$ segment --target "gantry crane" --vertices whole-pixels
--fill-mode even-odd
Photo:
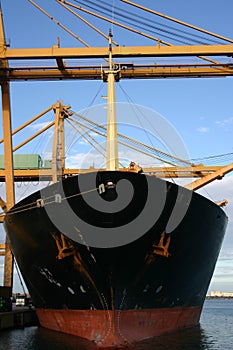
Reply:
[[[91,47],[58,22],[33,1],[29,0],[32,4],[84,44],[85,48],[61,48],[59,43],[51,48],[9,48],[6,43],[2,18],[2,12],[0,23],[0,78],[2,101],[3,138],[0,142],[4,142],[4,170],[0,170],[0,180],[6,182],[6,200],[0,199],[0,204],[4,212],[9,209],[15,204],[14,187],[14,181],[33,180],[37,179],[39,175],[37,170],[13,170],[13,157],[12,136],[16,131],[12,132],[11,123],[10,98],[10,81],[51,80],[75,80],[79,79],[94,80],[107,79],[103,73],[107,68],[107,64],[97,65],[88,64],[84,66],[78,62],[83,59],[99,58],[108,60],[109,54],[109,47]],[[193,45],[177,46],[136,30],[111,19],[111,22],[127,30],[133,31],[153,40],[153,46],[121,46],[116,43],[111,50],[112,59],[118,59],[121,63],[117,63],[119,72],[114,79],[146,79],[188,77],[195,78],[229,76],[233,76],[233,65],[230,59],[223,63],[217,62],[212,58],[221,57],[233,57],[233,40],[188,24],[139,5],[129,0],[120,0],[129,5],[179,23],[218,38],[225,41],[225,45]],[[168,177],[179,177],[183,176],[200,177],[199,179],[185,187],[195,190],[215,179],[233,170],[233,163],[225,167],[205,167],[201,165],[191,165],[187,167],[174,166],[167,168],[144,169],[144,171],[153,173],[157,176]],[[49,107],[55,110],[55,120],[47,127],[55,126],[55,135],[53,149],[52,172],[47,170],[40,170],[40,176],[47,178],[51,176],[55,183],[60,176],[71,175],[81,173],[82,169],[65,170],[63,139],[61,125],[64,121],[64,109],[60,103]],[[198,57],[202,59],[202,63],[182,64],[138,64],[130,62],[129,59],[143,57],[157,58],[162,57]],[[13,259],[9,244],[8,238],[6,238],[6,245],[0,245],[0,254],[5,255],[4,285],[12,286]],[[106,36],[102,32],[88,22],[73,9],[86,12],[108,22],[109,19],[64,0],[55,0],[59,4],[89,25],[100,34]],[[12,64],[14,60],[18,62],[31,60],[40,61],[40,65],[21,66]],[[49,66],[45,64],[48,59],[55,63]],[[57,161],[60,161],[60,173],[57,172]],[[76,64],[69,64],[69,59],[75,59]],[[61,150],[57,158],[57,148]],[[127,61],[122,64],[122,58]],[[40,115],[33,118],[34,121]],[[218,205],[226,204],[223,202]]]

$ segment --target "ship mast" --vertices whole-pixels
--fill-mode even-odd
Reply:
[[[120,78],[119,77],[119,71],[118,66],[114,68],[112,57],[112,34],[110,30],[109,35],[109,70],[104,71],[104,81],[107,75],[108,90],[107,103],[107,138],[106,151],[107,155],[106,164],[106,170],[119,170],[118,149],[117,130],[116,109],[115,86],[116,77]]]

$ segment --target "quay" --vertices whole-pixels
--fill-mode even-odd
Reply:
[[[12,311],[4,312],[0,312],[0,331],[4,329],[15,328],[21,328],[29,326],[34,326],[38,325],[38,321],[35,310],[34,309],[26,308],[22,308],[18,309],[13,309]]]

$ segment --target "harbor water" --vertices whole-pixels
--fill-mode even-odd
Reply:
[[[133,350],[221,350],[233,350],[233,299],[225,299],[223,300],[206,300],[201,318],[200,326],[195,327],[169,335],[157,337],[152,340],[147,340],[129,348]],[[54,349],[59,350],[94,350],[95,347],[91,344],[87,344],[86,342],[75,337],[43,329],[39,327],[27,327],[23,329],[5,330],[0,332],[0,350],[50,350]]]

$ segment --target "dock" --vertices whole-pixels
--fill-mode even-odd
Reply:
[[[0,331],[5,329],[14,328],[22,328],[30,326],[35,326],[39,324],[35,310],[36,309],[25,308],[21,308],[19,309],[13,309],[12,311],[6,312],[0,312]]]

